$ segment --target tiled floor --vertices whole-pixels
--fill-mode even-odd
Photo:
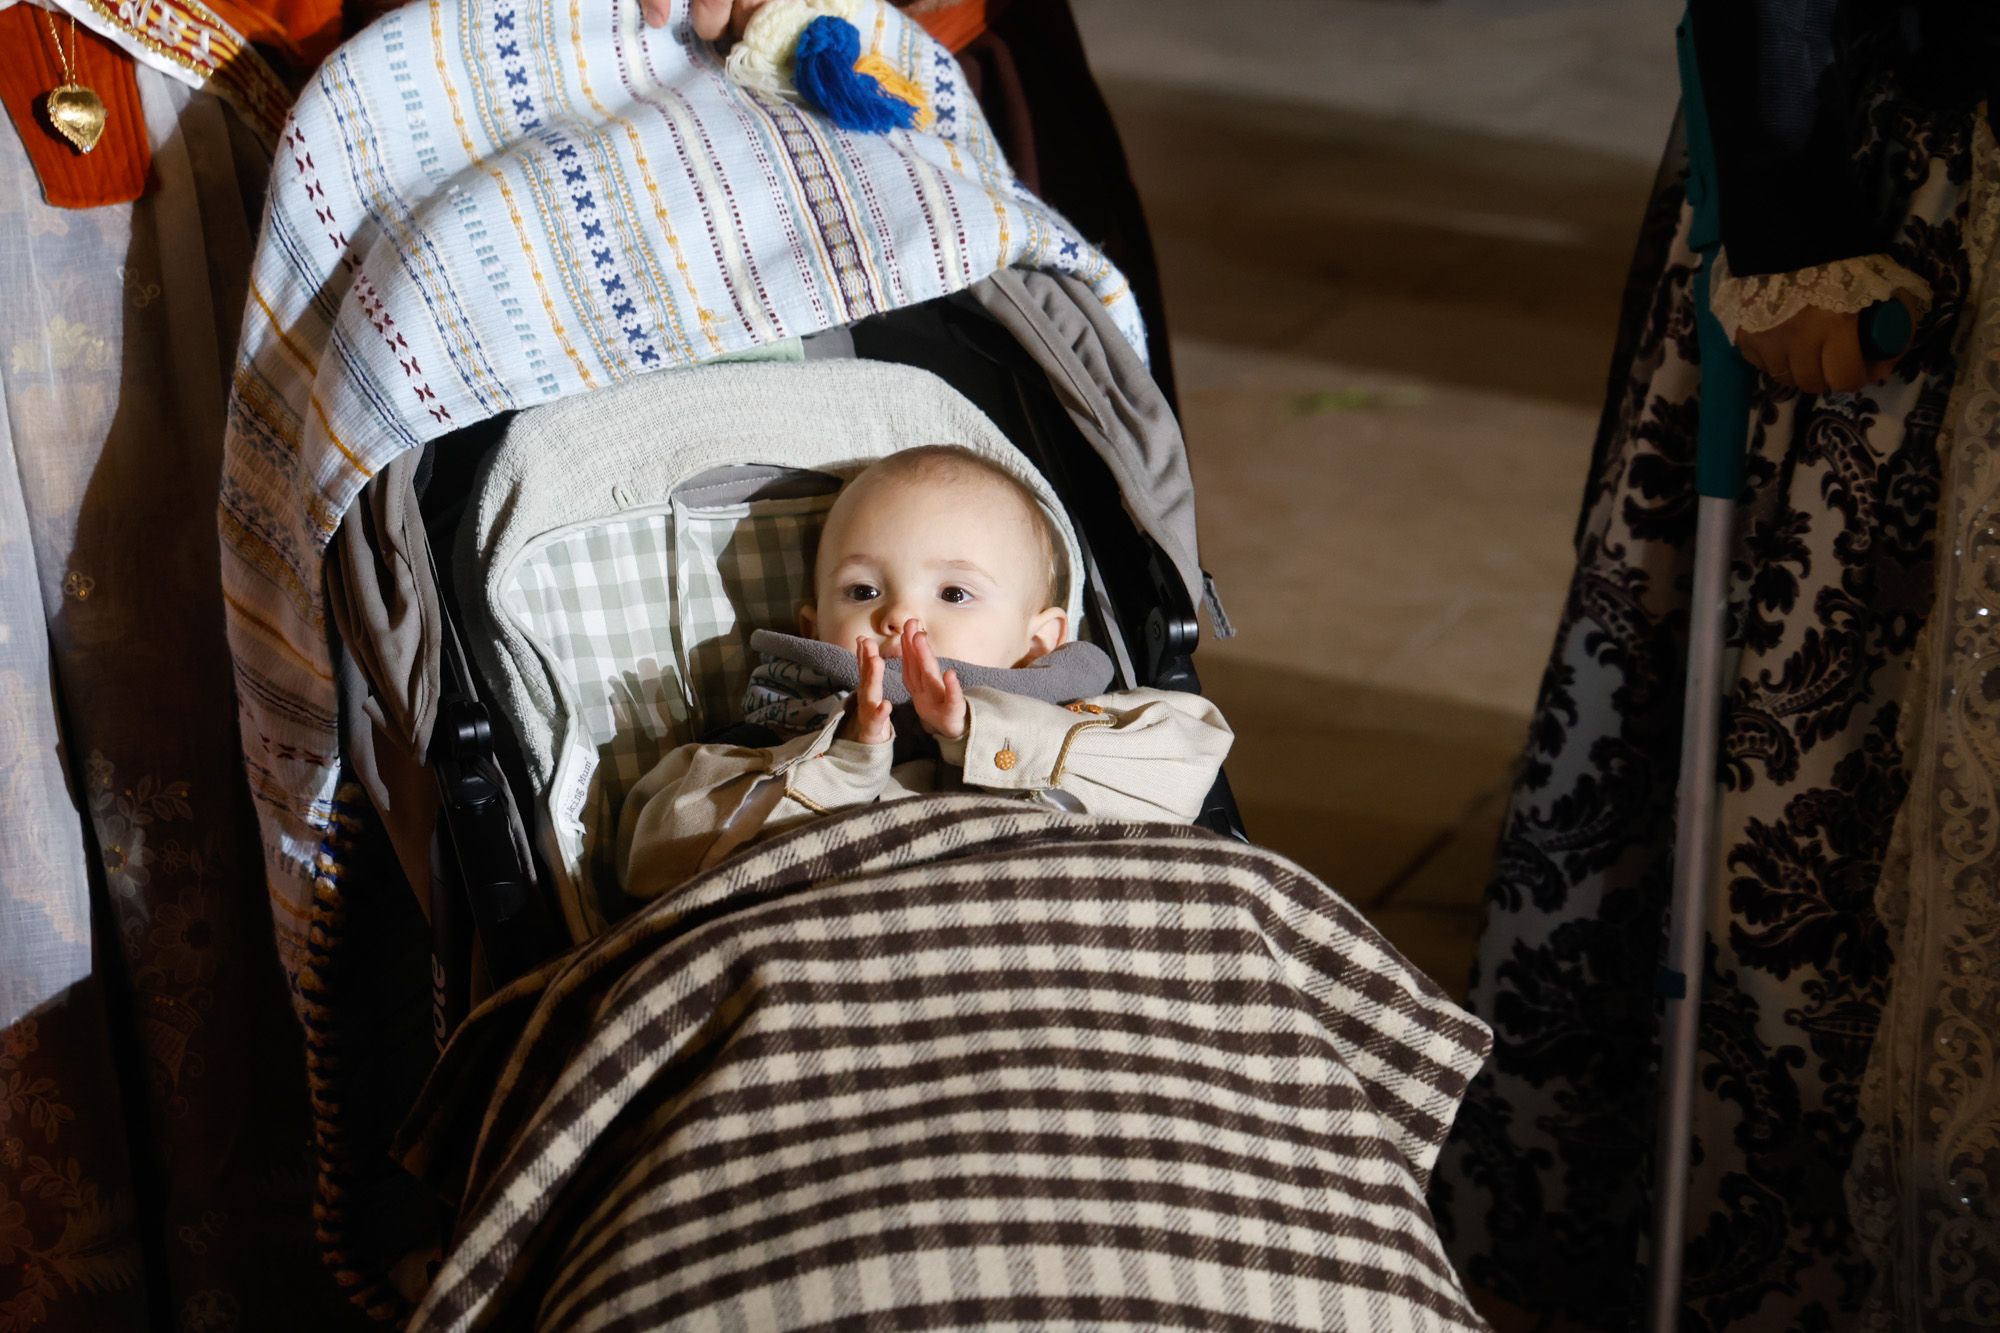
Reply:
[[[1082,0],[1078,8],[1146,201],[1161,260],[1200,508],[1203,551],[1241,635],[1203,647],[1203,682],[1239,731],[1229,770],[1253,838],[1296,858],[1365,910],[1406,954],[1454,993],[1462,992],[1505,791],[1564,591],[1569,550],[1626,263],[1653,169],[1639,152],[1480,134],[1457,110],[1440,125],[1303,98],[1232,91],[1227,70],[1197,88],[1200,63],[1157,58],[1173,77],[1148,78],[1132,59],[1096,57],[1124,0]],[[1314,1],[1313,22],[1356,20],[1381,44],[1384,9],[1436,8]],[[1667,116],[1650,84],[1627,99],[1623,149],[1630,150],[1650,109],[1661,139]],[[1146,39],[1171,56],[1176,3],[1165,5]],[[1541,113],[1517,104],[1514,117],[1532,129]],[[1612,0],[1629,12],[1652,0]]]
[[[1289,104],[1358,110],[1401,121],[1472,130],[1491,137],[1586,148],[1649,163],[1656,158],[1678,92],[1671,37],[1686,0],[1229,0],[1071,0],[1099,76],[1177,89],[1198,100],[1203,93],[1256,94]]]

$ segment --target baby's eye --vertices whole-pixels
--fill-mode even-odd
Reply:
[[[852,602],[865,602],[873,600],[880,595],[878,590],[875,586],[864,583],[855,583],[846,586],[842,591],[845,598]]]
[[[971,591],[959,585],[947,585],[940,590],[939,596],[942,600],[951,604],[962,604],[973,600],[973,595]]]

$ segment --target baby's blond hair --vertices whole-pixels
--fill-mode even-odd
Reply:
[[[1046,574],[1041,606],[1062,606],[1066,590],[1064,547],[1054,521],[1035,491],[1002,465],[961,445],[920,445],[879,458],[849,484],[850,488],[864,476],[879,481],[932,482],[978,477],[1000,481],[1026,508],[1039,549],[1040,563]]]

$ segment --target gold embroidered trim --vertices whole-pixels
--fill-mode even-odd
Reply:
[[[1115,726],[1116,720],[1109,717],[1093,717],[1079,723],[1066,734],[1049,779],[1049,786],[1058,787],[1065,773],[1067,760],[1074,742],[1082,732],[1092,729]]]
[[[785,797],[804,807],[809,811],[818,815],[831,815],[833,811],[810,800],[800,795],[792,785],[788,782],[785,787],[784,792]]]
[[[194,76],[235,106],[268,143],[276,140],[292,101],[290,90],[252,46],[226,22],[197,0],[150,0],[120,4],[110,0],[62,0],[94,18],[93,29],[144,51]],[[148,17],[155,19],[151,29],[140,25]]]

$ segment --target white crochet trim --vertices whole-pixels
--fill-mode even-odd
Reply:
[[[1810,306],[1838,313],[1856,313],[1900,294],[1914,301],[1919,317],[1929,306],[1933,291],[1926,281],[1883,254],[1866,255],[1796,270],[1739,278],[1729,270],[1725,251],[1718,251],[1712,263],[1710,305],[1716,318],[1733,341],[1740,332],[1763,332],[1778,326]]]
[[[724,65],[727,76],[738,85],[794,101],[798,97],[793,82],[794,52],[801,33],[815,18],[830,15],[859,24],[860,17],[872,10],[876,0],[768,0],[753,15],[743,35],[731,49]]]

